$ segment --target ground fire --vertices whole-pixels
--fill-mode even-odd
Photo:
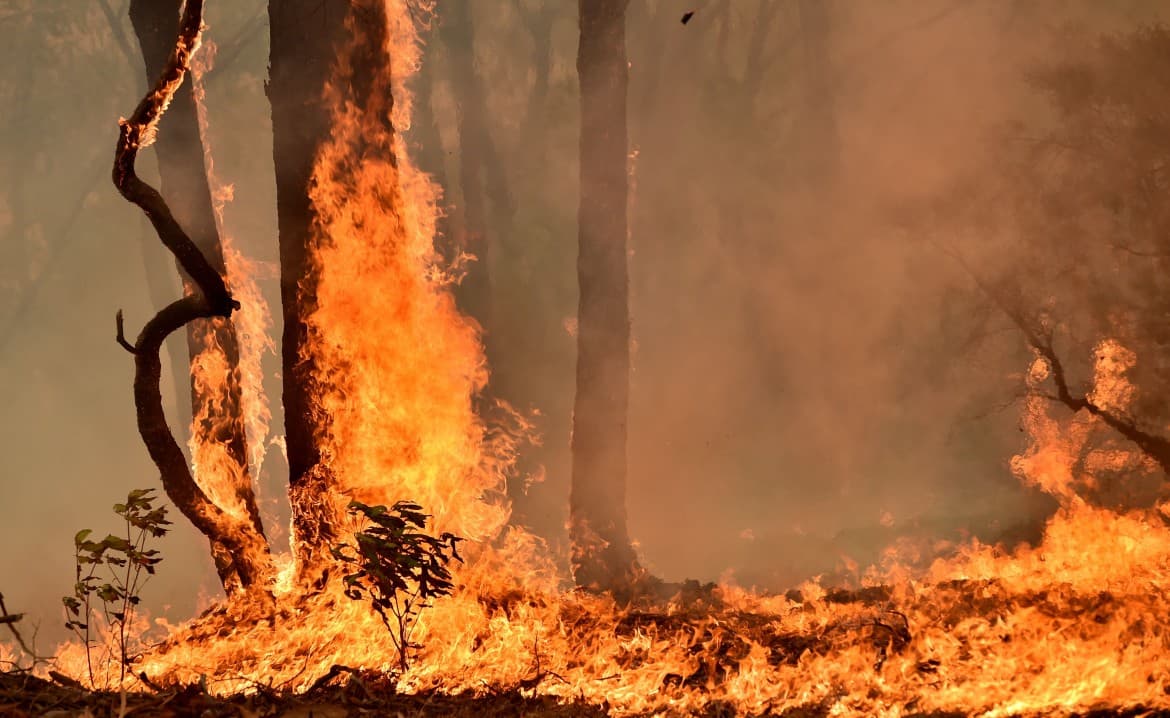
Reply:
[[[1001,185],[961,183],[887,221],[890,231],[950,272],[977,320],[970,335],[1015,343],[995,380],[1011,384],[1016,450],[1001,457],[1004,473],[1047,508],[1027,542],[993,531],[903,531],[899,508],[880,507],[871,561],[838,553],[835,569],[815,571],[783,586],[745,585],[730,573],[713,582],[665,579],[642,553],[627,518],[627,496],[641,478],[626,462],[642,351],[629,267],[637,259],[643,155],[630,142],[631,75],[641,67],[627,58],[627,13],[643,13],[674,33],[698,33],[725,57],[742,8],[728,1],[635,8],[626,0],[580,0],[575,9],[577,101],[576,311],[567,324],[577,360],[566,443],[572,454],[564,538],[551,538],[519,519],[523,479],[542,440],[540,414],[513,401],[520,372],[506,373],[509,305],[493,287],[526,198],[499,186],[487,119],[495,106],[477,74],[470,4],[454,0],[337,0],[267,3],[278,260],[271,267],[248,256],[226,217],[234,192],[221,176],[209,86],[225,56],[205,21],[214,0],[128,0],[124,10],[138,38],[149,86],[136,108],[118,122],[112,184],[176,262],[182,289],[145,317],[119,311],[110,326],[132,371],[137,431],[160,481],[142,480],[115,509],[124,530],[76,534],[76,583],[63,608],[74,638],[42,651],[22,606],[0,603],[0,715],[392,715],[933,716],[1170,715],[1170,493],[1163,489],[1170,451],[1170,422],[1160,409],[1164,316],[1095,277],[1163,261],[1164,167],[1129,171],[1151,134],[1170,129],[1170,115],[1141,88],[1106,83],[1103,66],[1170,53],[1170,33],[1158,26],[1099,42],[1100,65],[1054,66],[1035,74],[1053,103],[1051,137],[1025,140],[1059,154],[1028,150],[1026,185],[1077,187],[1068,205],[1036,199],[1001,200]],[[162,619],[140,603],[147,577],[186,569],[167,560],[166,538],[180,524],[197,530],[216,572],[217,587],[195,615]],[[754,2],[740,88],[760,83],[768,24],[796,18],[807,66],[822,64],[837,3]],[[424,43],[445,37],[461,191],[452,203],[431,95],[414,97],[430,71]],[[830,105],[836,83],[810,71],[800,95],[818,111],[789,122],[821,160],[852,148]],[[1092,253],[1051,261],[1054,246],[1080,231],[1052,224],[1103,197],[1083,232],[1107,234],[1124,259],[1108,265]],[[825,196],[848,183],[844,159],[816,163],[794,150],[801,191]],[[746,325],[789,310],[770,306],[745,252],[735,274]],[[816,267],[848,266],[842,226],[826,224],[807,232]],[[1017,237],[1042,226],[1053,233],[1006,261],[962,232]],[[710,221],[733,242],[761,208],[745,202]],[[510,13],[554,36],[556,9],[518,0]],[[1151,297],[1164,290],[1155,264],[1118,283]],[[264,361],[279,347],[282,401],[267,396]],[[287,461],[279,501],[263,481],[271,452]],[[280,285],[279,340],[261,284],[276,277]],[[803,195],[793,226],[831,212]],[[826,433],[842,445],[850,440],[844,403]],[[175,377],[167,360],[172,333],[187,343]],[[1098,160],[1134,183],[1095,181]],[[138,172],[151,152],[158,154],[159,183]],[[799,403],[800,387],[789,386],[766,400]],[[284,435],[274,435],[274,405],[283,405]],[[676,391],[702,396],[705,378]],[[112,28],[124,20],[102,0]],[[1105,154],[1070,159],[1089,145]],[[936,370],[914,364],[915,382]],[[536,71],[534,89],[555,81]],[[1003,231],[1008,203],[1017,224]]]

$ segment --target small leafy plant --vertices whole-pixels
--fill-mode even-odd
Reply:
[[[128,631],[135,607],[140,603],[140,592],[161,559],[158,550],[146,549],[147,539],[165,536],[171,523],[166,518],[166,506],[154,506],[155,497],[152,489],[139,489],[130,491],[125,503],[116,504],[112,509],[125,520],[125,536],[110,534],[100,541],[89,540],[93,530],[86,529],[76,533],[75,540],[76,581],[73,594],[62,598],[66,611],[66,627],[72,630],[84,641],[90,684],[95,686],[92,650],[93,644],[90,622],[95,598],[100,601],[102,613],[115,641],[120,668],[120,683],[124,683],[131,658],[128,648]]]
[[[350,514],[363,516],[369,525],[355,535],[356,546],[343,543],[331,550],[334,558],[348,565],[352,572],[344,576],[345,595],[354,600],[367,599],[386,627],[399,653],[399,668],[403,673],[407,670],[409,650],[421,647],[411,642],[411,635],[419,614],[434,598],[450,595],[454,587],[448,566],[453,559],[463,562],[457,551],[457,543],[462,539],[446,531],[436,538],[424,532],[427,518],[419,505],[409,501],[399,501],[389,509],[384,506],[371,506],[355,501],[349,504]]]

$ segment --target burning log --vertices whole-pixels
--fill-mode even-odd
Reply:
[[[117,342],[135,356],[134,394],[139,431],[154,463],[159,468],[164,489],[176,506],[210,541],[221,575],[236,574],[242,589],[267,588],[272,576],[266,540],[248,516],[233,516],[212,501],[195,480],[183,454],[167,424],[160,391],[162,342],[172,333],[196,320],[217,317],[228,319],[240,303],[233,299],[222,278],[176,220],[161,194],[137,176],[135,166],[138,150],[152,142],[161,118],[188,71],[191,56],[198,47],[202,20],[202,0],[189,0],[184,10],[176,44],[159,78],[129,118],[121,121],[112,178],[121,195],[144,211],[160,239],[199,289],[162,309],[146,323],[133,344],[125,338],[121,310],[117,315]]]

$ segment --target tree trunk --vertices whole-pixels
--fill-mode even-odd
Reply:
[[[263,538],[264,532],[251,484],[239,369],[239,347],[235,327],[227,316],[194,320],[186,325],[189,362],[214,357],[226,367],[223,385],[200,387],[192,372],[190,388],[192,412],[194,417],[193,436],[196,446],[221,447],[231,465],[216,472],[218,480],[231,483],[225,488],[245,511],[253,531]],[[227,273],[206,171],[192,84],[188,79],[176,91],[155,144],[160,174],[162,196],[176,218],[213,270],[221,276]],[[129,12],[142,52],[149,87],[162,72],[173,50],[181,0],[132,0]],[[234,567],[239,561],[220,546],[212,546],[217,568],[226,591],[230,592],[241,583]],[[190,295],[199,290],[180,266],[185,295]]]
[[[559,7],[551,3],[542,3],[537,10],[531,11],[522,3],[518,3],[522,18],[529,31],[533,42],[532,63],[534,74],[533,86],[528,99],[525,115],[519,134],[519,146],[516,151],[530,156],[544,157],[546,150],[546,134],[551,71],[553,60],[552,33]]]
[[[283,394],[294,546],[303,581],[322,579],[336,531],[332,507],[322,500],[333,482],[320,444],[328,429],[328,418],[313,398],[320,395],[319,373],[308,322],[317,306],[318,271],[312,263],[317,215],[308,196],[317,153],[330,139],[333,118],[324,98],[326,85],[333,82],[339,56],[345,50],[349,87],[348,98],[364,106],[372,94],[370,63],[384,61],[384,54],[362,54],[362,48],[346,41],[355,26],[385,36],[385,14],[345,0],[270,0],[268,7],[270,30],[270,77],[268,93],[272,109],[274,163],[276,179],[282,305],[284,321],[282,344]]]
[[[579,0],[580,37],[577,64],[580,87],[580,188],[578,253],[578,351],[572,437],[572,480],[570,502],[570,532],[574,578],[579,586],[622,594],[631,589],[640,572],[628,535],[625,504],[630,325],[628,301],[627,234],[627,96],[628,72],[625,48],[625,11],[629,0]]]
[[[137,177],[135,166],[138,150],[150,136],[168,106],[183,107],[174,98],[189,68],[190,52],[196,47],[202,22],[202,0],[188,0],[179,23],[177,5],[169,16],[157,18],[161,27],[171,26],[170,36],[177,34],[148,92],[128,120],[122,120],[112,179],[121,194],[144,211],[160,239],[190,278],[194,290],[160,310],[145,326],[133,345],[124,338],[121,311],[118,315],[118,342],[135,356],[134,394],[139,431],[154,463],[158,467],[167,496],[209,540],[225,590],[244,589],[266,590],[272,578],[268,549],[255,511],[230,511],[217,504],[195,480],[164,416],[160,389],[162,344],[170,334],[196,320],[218,318],[229,323],[231,312],[239,306],[226,287],[221,270],[211,265],[204,251],[190,238],[160,193]],[[146,21],[150,7],[137,0],[132,7],[137,29],[144,37],[144,55],[150,57],[149,43],[157,34]],[[184,193],[183,201],[197,201]],[[247,499],[251,499],[250,487],[246,486]]]

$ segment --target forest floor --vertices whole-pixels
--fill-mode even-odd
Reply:
[[[101,718],[123,716],[229,718],[345,718],[360,716],[392,716],[396,718],[500,718],[508,717],[549,718],[602,718],[609,714],[604,707],[579,704],[560,704],[554,698],[526,697],[516,690],[480,696],[432,694],[409,695],[395,694],[385,681],[369,675],[351,675],[342,684],[319,687],[304,694],[281,694],[260,690],[250,695],[215,697],[196,685],[174,690],[127,693],[123,712],[122,697],[118,692],[94,691],[44,679],[22,672],[0,673],[0,716],[13,718],[52,717]],[[1170,712],[1134,708],[1123,711],[1096,711],[1070,714],[1068,718],[1132,718],[1151,716],[1170,716]],[[819,718],[830,715],[829,707],[813,705],[764,715],[779,718]],[[738,718],[738,714],[729,706],[711,705],[699,718]],[[964,713],[952,712],[906,714],[905,718],[966,718]],[[675,714],[665,712],[652,715],[672,718]]]

